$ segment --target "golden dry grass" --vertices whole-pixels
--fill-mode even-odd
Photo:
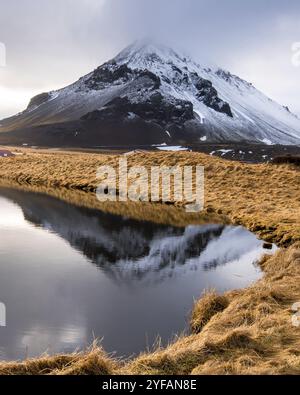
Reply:
[[[12,362],[4,363],[0,363],[0,375],[107,375],[118,368],[118,362],[106,355],[102,349],[96,342],[85,352],[75,352],[71,354],[52,356],[45,355],[40,358],[30,359],[20,363]]]
[[[263,279],[247,289],[229,292],[221,297],[212,292],[196,303],[191,320],[192,334],[179,339],[165,349],[160,349],[127,361],[116,361],[105,354],[101,348],[96,347],[84,353],[41,358],[18,363],[0,363],[0,374],[223,374],[300,374],[300,330],[292,325],[290,309],[293,303],[300,301],[300,174],[296,167],[285,165],[251,165],[225,161],[196,153],[151,153],[136,155],[129,158],[129,164],[150,165],[203,164],[206,170],[206,210],[222,213],[234,222],[243,224],[268,241],[276,242],[284,247],[274,257],[266,257],[260,262],[265,274]],[[117,164],[117,156],[37,152],[31,151],[24,156],[0,161],[0,174],[2,179],[45,188],[58,186],[70,189],[92,190],[96,187],[95,168],[102,164]],[[137,208],[135,216],[141,215]]]
[[[205,166],[205,188],[206,210],[223,213],[235,224],[243,224],[266,240],[275,242],[280,245],[287,246],[300,240],[300,173],[299,168],[288,165],[276,165],[264,164],[252,165],[228,161],[198,153],[179,152],[175,153],[142,153],[127,157],[129,166],[138,165],[149,166],[201,165]],[[119,156],[115,155],[26,150],[21,150],[25,155],[12,158],[0,158],[0,176],[2,180],[14,181],[22,185],[29,185],[52,188],[65,188],[70,190],[95,191],[98,184],[96,177],[96,169],[102,165],[110,165],[117,167]],[[106,204],[106,209],[118,210],[117,205]],[[142,205],[131,205],[132,211],[136,210]],[[119,205],[122,210],[121,206],[126,209],[126,205]],[[178,206],[181,202],[173,202]]]
[[[192,332],[196,334],[201,332],[201,331],[214,315],[225,310],[228,306],[229,302],[227,296],[217,294],[214,290],[210,291],[211,292],[206,292],[200,300],[195,303],[193,310],[190,324]]]

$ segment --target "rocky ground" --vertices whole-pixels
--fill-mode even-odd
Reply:
[[[45,152],[54,150],[59,151],[69,151],[87,153],[111,154],[116,155],[134,151],[157,152],[164,150],[168,151],[168,147],[171,147],[169,151],[180,149],[184,149],[190,152],[196,152],[208,154],[212,157],[217,157],[228,160],[238,161],[246,163],[268,163],[274,161],[277,157],[293,156],[300,157],[300,146],[290,145],[272,145],[260,144],[238,143],[206,143],[188,144],[184,141],[180,141],[174,144],[164,142],[169,140],[160,135],[158,131],[158,136],[163,143],[155,145],[145,143],[141,144],[135,142],[135,137],[138,133],[138,125],[136,130],[130,130],[133,134],[131,143],[123,142],[122,137],[116,138],[117,144],[111,145],[106,143],[105,137],[102,141],[104,145],[83,145],[73,146],[68,145],[68,139],[65,135],[63,139],[64,143],[60,146],[53,144],[48,146],[27,144],[18,142],[15,146],[19,149],[39,149]],[[108,139],[116,132],[114,129],[107,128],[107,135]],[[2,147],[11,146],[8,141],[4,141]]]
[[[271,162],[275,158],[279,156],[294,155],[300,155],[300,147],[298,146],[267,145],[263,144],[245,144],[242,143],[238,144],[217,144],[219,145],[211,144],[202,144],[191,146],[191,149],[194,151],[201,152],[209,154],[213,156],[217,156],[225,159],[236,160],[249,163],[262,163]]]

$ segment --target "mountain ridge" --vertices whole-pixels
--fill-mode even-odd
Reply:
[[[23,112],[12,117],[0,121],[0,138],[25,140],[27,136],[30,143],[41,145],[41,140],[61,143],[94,145],[102,142],[110,144],[115,141],[154,144],[174,142],[240,142],[291,145],[300,145],[300,119],[287,108],[278,104],[263,94],[250,83],[231,73],[216,66],[202,66],[187,56],[177,53],[173,49],[160,45],[138,41],[127,47],[115,57],[65,88],[35,96]]]

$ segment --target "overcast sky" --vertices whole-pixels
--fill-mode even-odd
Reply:
[[[295,67],[292,62],[292,44],[300,41],[300,0],[294,0],[210,0],[0,0],[0,41],[7,46],[7,67],[0,69],[0,118],[13,114],[24,109],[30,97],[37,93],[62,87],[76,80],[113,56],[119,51],[136,39],[152,36],[184,49],[199,62],[209,60],[248,80],[271,97],[300,114],[300,67]]]

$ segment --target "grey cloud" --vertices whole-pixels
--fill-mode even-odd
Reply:
[[[297,99],[300,82],[300,70],[292,66],[290,48],[293,41],[300,41],[300,4],[298,0],[290,0],[284,3],[280,0],[253,0],[249,2],[238,0],[73,0],[0,0],[0,40],[7,45],[8,65],[6,71],[0,70],[0,85],[10,89],[34,91],[57,88],[71,82],[114,55],[133,40],[146,36],[153,36],[178,47],[182,47],[199,61],[208,59],[246,78],[251,78],[253,83],[279,101],[290,106],[300,113],[300,106]],[[272,79],[276,75],[276,82]]]

